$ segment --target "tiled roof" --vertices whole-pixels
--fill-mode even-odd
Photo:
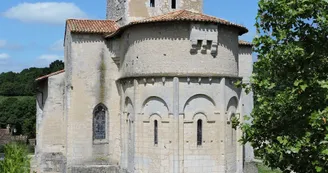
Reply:
[[[239,40],[239,45],[246,46],[253,46],[253,43],[242,40]]]
[[[124,26],[117,30],[117,32],[109,34],[107,37],[111,37],[111,36],[115,35],[125,28],[130,26],[133,25],[147,23],[165,22],[182,21],[183,21],[206,22],[219,24],[229,26],[235,27],[239,29],[239,34],[241,35],[248,32],[247,28],[241,25],[230,22],[226,20],[211,16],[200,13],[194,12],[187,10],[179,10],[172,12],[162,15],[152,17],[141,20],[134,21]]]
[[[81,33],[95,33],[106,34],[111,33],[117,30],[119,27],[116,23],[115,21],[109,20],[94,20],[76,19],[69,19],[66,21],[66,25],[70,32]]]
[[[39,81],[50,77],[61,73],[65,72],[64,68],[63,70],[60,70],[49,74],[44,76],[38,77],[40,78],[35,79],[35,81]]]

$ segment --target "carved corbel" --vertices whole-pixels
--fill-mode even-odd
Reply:
[[[148,84],[147,83],[147,79],[145,78],[143,78],[144,85]]]
[[[189,85],[190,83],[190,77],[187,77],[187,81]]]
[[[211,85],[212,81],[212,77],[209,77],[209,82]]]
[[[164,77],[162,77],[163,86],[165,84],[166,78]]]
[[[198,40],[194,39],[196,40],[191,40],[192,47],[190,51],[192,54],[196,54],[198,49]]]
[[[218,56],[217,55],[218,50],[218,46],[217,42],[212,42],[211,49],[210,48],[211,52],[211,55],[214,57]]]

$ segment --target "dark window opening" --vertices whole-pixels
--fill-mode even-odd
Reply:
[[[157,145],[158,143],[158,122],[156,119],[154,122],[154,144]]]
[[[150,7],[155,7],[155,0],[150,0]]]
[[[176,9],[176,0],[172,0],[171,3],[171,7],[172,9]]]
[[[197,144],[198,146],[202,145],[202,120],[198,120],[197,123]]]

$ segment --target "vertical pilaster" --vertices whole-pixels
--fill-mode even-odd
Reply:
[[[179,173],[180,168],[179,155],[180,136],[179,131],[180,131],[179,128],[179,78],[175,77],[173,79],[173,118],[172,122],[174,125],[173,124],[172,135],[174,136],[173,141],[173,164],[173,173]]]
[[[225,134],[227,122],[226,121],[226,101],[225,103],[226,98],[225,93],[226,84],[226,79],[224,78],[222,78],[220,82],[220,100],[221,98],[220,107],[220,116],[218,125],[219,131],[219,138],[220,146],[219,144],[220,150],[220,157],[219,161],[220,165],[219,172],[221,173],[225,173],[226,171],[226,165],[225,154],[226,154],[225,150],[226,138],[226,134]]]
[[[243,160],[244,156],[243,149],[243,145],[239,142],[238,142],[242,137],[242,131],[240,127],[237,127],[236,136],[237,138],[236,151],[237,149],[236,154],[237,155],[236,160],[237,173],[242,173],[243,171]],[[243,122],[244,122],[243,115],[244,117],[243,106],[244,106],[243,101],[243,94],[244,90],[241,90],[238,106],[237,111],[238,114],[239,112],[240,120],[238,121]]]
[[[138,145],[136,139],[137,136],[136,135],[138,131],[138,116],[136,116],[138,111],[140,111],[136,109],[139,107],[138,104],[139,103],[137,98],[138,84],[137,80],[135,79],[133,79],[134,92],[133,93],[134,96],[133,97],[134,100],[132,101],[134,102],[133,105],[134,105],[132,125],[133,129],[132,128],[133,133],[132,134],[133,154],[133,161],[132,166],[133,164],[133,170],[137,169],[136,168],[136,161],[139,161],[136,159],[137,147]]]
[[[122,81],[119,81],[119,85],[120,99],[120,115],[119,113],[120,119],[120,143],[121,153],[120,164],[121,166],[124,165],[123,168],[125,165],[125,155],[124,138],[124,127],[125,123],[124,116],[124,111],[125,103],[124,105],[125,98],[124,94]]]
[[[179,125],[178,131],[179,131],[178,133],[179,137],[178,135],[179,151],[179,173],[184,173],[184,113],[180,113],[178,119],[178,127]]]

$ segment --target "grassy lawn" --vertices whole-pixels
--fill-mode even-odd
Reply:
[[[260,163],[256,164],[258,165],[258,169],[259,173],[281,173],[281,171],[277,170],[272,170],[264,165]]]

